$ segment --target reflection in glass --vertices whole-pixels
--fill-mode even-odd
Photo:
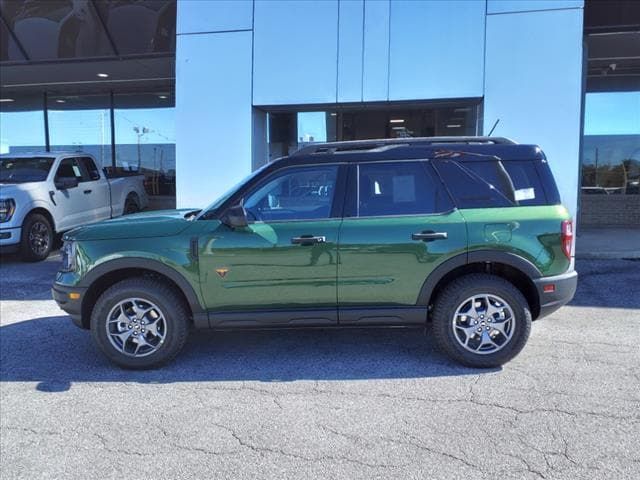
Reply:
[[[270,161],[289,154],[308,144],[316,142],[358,140],[384,138],[401,138],[408,137],[476,135],[478,130],[477,119],[478,106],[474,104],[462,104],[444,106],[410,106],[394,107],[338,108],[334,111],[284,111],[268,112],[268,131],[269,157]]]
[[[591,195],[632,194],[640,194],[640,92],[606,92],[604,93],[587,93],[585,104],[585,129],[583,141],[582,168],[582,193]]]
[[[40,151],[45,150],[45,135],[42,96],[28,97],[9,96],[2,95],[0,102],[0,154]]]
[[[48,96],[48,113],[50,144],[51,151],[65,151],[84,152],[93,155],[101,166],[105,167],[111,165],[111,140],[110,99],[108,95],[88,95],[84,96]]]
[[[62,58],[84,58],[156,53],[170,53],[175,51],[176,0],[146,0],[142,1],[122,0],[97,1],[93,0],[10,0],[0,2],[4,21],[0,23],[0,60],[25,60],[23,52],[13,39],[14,34],[30,60],[50,60]]]
[[[160,207],[172,208],[175,204],[175,133],[173,96],[168,92],[114,95],[115,111],[116,167],[120,170],[142,172],[145,176],[145,187],[147,192]]]

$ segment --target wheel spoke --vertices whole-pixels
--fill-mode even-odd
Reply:
[[[118,333],[112,333],[109,335],[116,337],[121,340],[121,346],[119,347],[124,353],[125,349],[125,346],[128,339],[132,336],[133,332],[130,330],[125,330],[125,331]]]
[[[492,322],[491,328],[497,331],[505,337],[508,337],[506,330],[508,322],[510,321],[506,320],[505,321],[501,321],[493,323]]]

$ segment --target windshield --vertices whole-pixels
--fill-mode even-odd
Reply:
[[[207,220],[215,217],[216,210],[225,202],[240,188],[245,184],[262,172],[269,164],[264,165],[247,176],[228,190],[215,201],[210,205],[204,209],[197,219]]]
[[[0,158],[0,183],[20,183],[45,181],[53,163],[53,157],[29,157],[21,158]]]

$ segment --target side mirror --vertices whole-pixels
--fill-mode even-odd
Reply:
[[[55,184],[56,189],[61,190],[66,190],[72,188],[76,188],[79,183],[77,177],[63,177],[55,180],[54,184]]]
[[[236,205],[229,208],[226,212],[224,218],[224,223],[232,228],[243,228],[248,226],[246,211],[242,205]]]

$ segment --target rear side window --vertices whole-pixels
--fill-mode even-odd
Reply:
[[[362,164],[358,165],[358,186],[357,213],[359,217],[429,214],[441,213],[449,210],[453,207],[441,184],[433,175],[430,168],[422,162],[398,162]]]
[[[89,176],[90,180],[94,181],[100,179],[99,171],[94,162],[91,158],[87,157],[83,157],[79,159],[79,160],[82,165]]]
[[[529,161],[512,161],[504,163],[505,168],[511,178],[515,192],[515,199],[519,205],[543,205],[547,204],[547,199],[539,176],[534,163]]]
[[[545,205],[549,204],[545,188],[533,161],[462,160],[457,162],[450,160],[439,160],[435,163],[445,182],[456,200],[458,207],[465,208],[503,207],[518,205],[524,206]]]
[[[462,164],[452,160],[436,160],[433,163],[453,197],[458,208],[466,209],[475,208],[500,207],[507,207],[515,205],[514,201],[512,200],[488,180],[483,179],[481,172],[477,173]]]

